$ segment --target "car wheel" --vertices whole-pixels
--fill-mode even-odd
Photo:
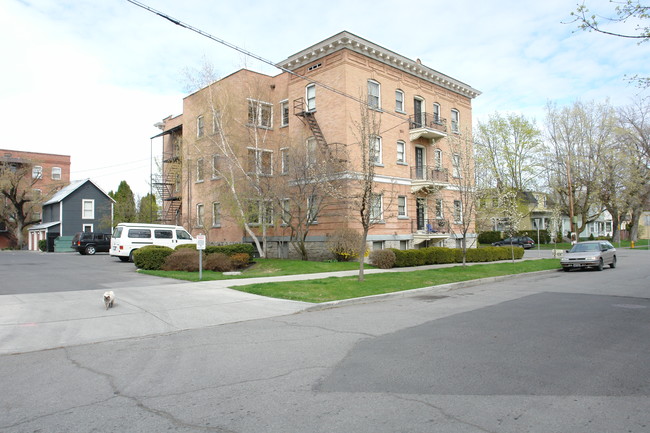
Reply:
[[[616,267],[617,261],[616,256],[615,255],[612,260],[612,263],[609,264],[610,268],[612,268],[612,269]]]
[[[135,250],[132,250],[129,255],[128,260],[129,262],[133,262],[133,254]]]
[[[563,271],[565,272],[569,272],[570,270],[570,268],[568,267],[563,267]]]
[[[598,271],[602,271],[604,267],[604,266],[603,262],[602,257],[599,261],[597,268]]]
[[[85,253],[89,255],[94,255],[96,251],[95,247],[91,245],[88,245],[85,249]]]
[[[123,262],[127,262],[129,261],[129,257],[118,256],[118,258],[121,259],[119,260]]]

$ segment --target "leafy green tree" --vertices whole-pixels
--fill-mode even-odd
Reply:
[[[126,181],[121,181],[116,192],[110,191],[109,194],[115,201],[114,207],[113,218],[115,224],[126,222],[135,222],[137,216],[134,195],[130,187]]]
[[[137,221],[144,223],[155,223],[158,219],[159,208],[154,194],[148,194],[140,199],[138,207],[137,216]]]
[[[504,116],[498,113],[491,115],[486,123],[478,123],[475,139],[477,172],[481,174],[479,178],[485,180],[484,188],[495,188],[500,192],[506,189],[513,189],[517,191],[536,189],[539,175],[543,168],[540,157],[543,147],[542,134],[533,121],[529,121],[522,115],[509,114]]]

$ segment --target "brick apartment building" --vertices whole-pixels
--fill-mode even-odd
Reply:
[[[41,220],[42,210],[42,203],[70,182],[70,156],[44,153],[0,149],[0,163],[4,167],[23,168],[31,171],[31,175],[28,173],[23,180],[24,187],[32,190],[34,194],[34,205],[31,210],[34,219]],[[0,229],[0,248],[5,248],[13,246],[6,226],[2,225]],[[0,206],[8,207],[6,199],[0,201]]]
[[[362,156],[359,135],[363,101],[381,123],[378,132],[372,135],[372,156],[374,167],[373,225],[368,236],[368,249],[393,248],[405,249],[436,245],[460,247],[458,221],[464,217],[455,178],[459,178],[459,156],[451,147],[452,140],[471,136],[472,100],[481,93],[468,85],[408,58],[344,31],[291,56],[277,65],[284,71],[274,77],[242,69],[183,98],[183,114],[165,119],[158,125],[163,131],[163,175],[157,185],[163,200],[163,222],[185,225],[194,235],[204,233],[209,243],[251,242],[251,237],[242,227],[241,218],[231,205],[232,197],[224,192],[223,165],[234,161],[223,157],[219,139],[238,144],[238,161],[250,174],[276,180],[286,174],[287,152],[304,145],[308,152],[327,148],[329,157],[344,161],[347,192],[352,197],[360,186]],[[307,236],[311,257],[326,256],[323,241],[341,226],[362,230],[355,209],[344,205],[340,195],[318,215]],[[295,257],[288,243],[292,232],[282,222],[282,205],[269,203],[266,208],[244,218],[258,218],[257,234],[264,233],[270,257]]]

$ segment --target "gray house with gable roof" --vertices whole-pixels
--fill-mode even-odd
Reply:
[[[60,251],[67,250],[75,233],[82,232],[101,232],[110,233],[112,229],[113,206],[115,201],[94,183],[89,179],[79,181],[75,181],[57,192],[53,197],[43,204],[42,213],[42,222],[29,228],[29,250],[38,250],[38,240],[47,239],[47,251]]]

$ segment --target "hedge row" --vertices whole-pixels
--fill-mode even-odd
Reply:
[[[133,261],[136,267],[140,269],[153,270],[161,270],[166,260],[175,250],[171,248],[163,246],[150,245],[138,249],[133,252]],[[216,246],[207,246],[204,252],[206,256],[219,253],[231,258],[234,258],[237,263],[244,261],[248,262],[252,258],[254,251],[254,247],[249,244],[232,244],[234,245]],[[196,244],[184,244],[176,247],[176,250],[190,249],[196,251]],[[240,255],[247,255],[249,260],[244,260]]]
[[[395,254],[395,267],[408,267],[434,264],[457,263],[462,263],[462,249],[439,247],[428,247],[419,249],[405,250],[391,249]],[[467,249],[466,262],[485,262],[512,259],[512,253],[511,247],[485,247],[477,248]],[[523,248],[515,247],[514,252],[515,259],[522,259],[524,252]]]
[[[499,231],[487,231],[479,233],[478,238],[478,242],[481,244],[491,244],[509,236]],[[538,241],[538,232],[535,228],[535,230],[523,230],[518,232],[515,236],[527,236],[534,240],[536,244]],[[544,244],[550,243],[551,239],[551,234],[546,230],[539,230],[539,243]]]

